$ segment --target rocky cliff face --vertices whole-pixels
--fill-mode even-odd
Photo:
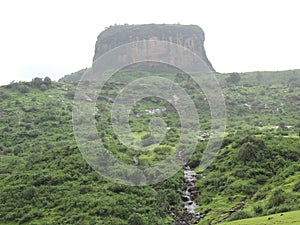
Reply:
[[[189,49],[198,55],[207,65],[213,72],[214,70],[211,64],[206,55],[204,46],[204,42],[205,38],[203,30],[199,27],[194,25],[169,25],[149,24],[147,25],[124,25],[112,26],[101,32],[97,39],[95,50],[94,61],[100,56],[110,50],[123,44],[124,44],[136,41],[151,40],[155,40],[166,41],[178,44],[185,47]]]

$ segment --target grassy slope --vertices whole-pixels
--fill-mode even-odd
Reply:
[[[231,222],[223,223],[225,225],[300,225],[300,211],[292,211],[294,212],[289,212],[276,214],[262,217],[259,217],[241,220]]]

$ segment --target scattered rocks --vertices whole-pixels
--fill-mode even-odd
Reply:
[[[160,109],[146,109],[145,111],[146,115],[151,115],[159,113],[166,111],[166,109],[164,108]]]
[[[208,138],[212,135],[209,133],[205,133],[201,134],[201,137],[205,139],[206,138]]]
[[[252,106],[250,104],[244,103],[244,106],[251,110]]]

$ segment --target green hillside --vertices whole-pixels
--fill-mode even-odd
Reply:
[[[14,83],[0,88],[0,224],[163,224],[179,224],[179,220],[189,222],[189,217],[185,211],[182,196],[185,184],[182,170],[168,180],[158,184],[142,187],[132,187],[115,184],[96,173],[84,160],[77,146],[73,131],[72,117],[73,101],[77,80],[66,77],[62,80],[71,82],[54,82],[48,78],[42,79],[36,78],[31,82]],[[215,160],[204,172],[200,172],[198,166],[203,152],[208,142],[208,138],[199,138],[196,150],[188,164],[197,174],[196,186],[193,192],[195,202],[199,205],[198,211],[205,217],[198,224],[214,224],[227,221],[283,213],[282,218],[294,217],[296,213],[289,214],[285,212],[300,210],[300,137],[300,70],[279,72],[257,72],[242,74],[216,74],[223,90],[227,109],[227,124],[226,135],[220,152]],[[122,70],[104,86],[98,98],[96,108],[97,129],[103,142],[116,158],[127,164],[152,165],[173,153],[179,136],[180,120],[176,111],[168,102],[158,98],[147,98],[139,101],[130,117],[131,130],[136,138],[135,145],[151,145],[151,137],[148,124],[152,116],[143,112],[148,109],[165,109],[154,115],[161,117],[169,128],[161,144],[151,147],[147,152],[138,152],[123,145],[114,134],[110,121],[111,101],[125,85],[136,78],[153,75],[166,77],[172,79],[188,92],[198,109],[202,134],[211,132],[209,107],[204,94],[189,77],[181,73],[167,74],[151,74],[145,71],[129,70]],[[81,76],[78,72],[75,77]]]

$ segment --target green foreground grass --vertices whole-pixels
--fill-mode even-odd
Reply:
[[[266,216],[240,220],[231,222],[224,223],[224,225],[278,225],[300,225],[300,211],[294,211],[292,212],[282,213]]]

